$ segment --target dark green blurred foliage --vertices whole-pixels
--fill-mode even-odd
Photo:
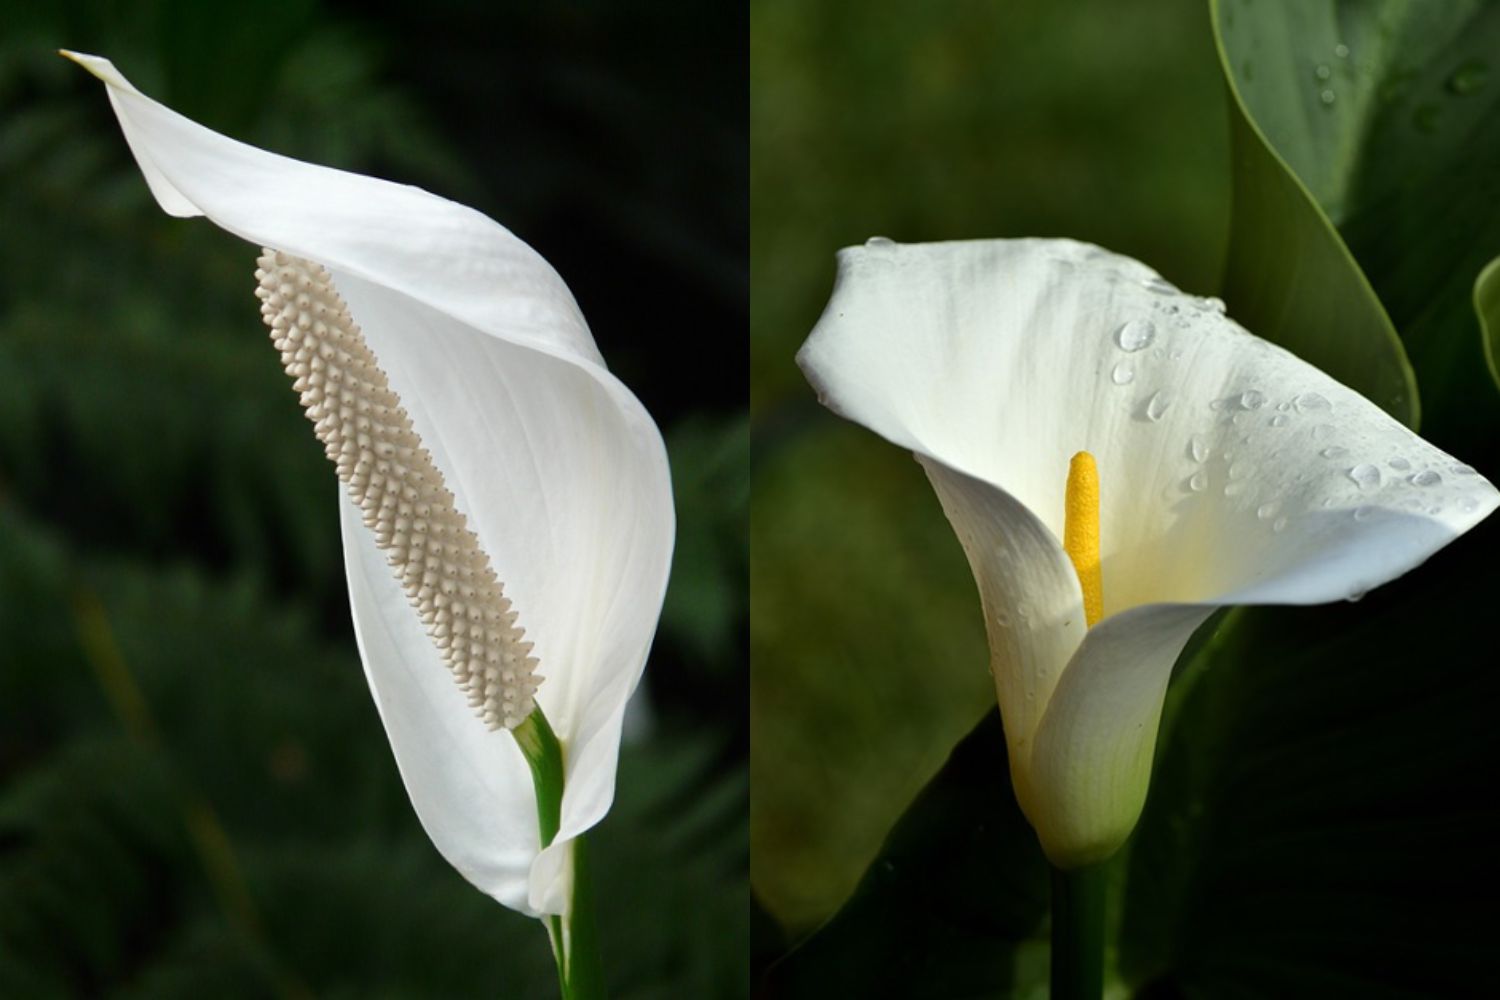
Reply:
[[[170,220],[157,209],[131,160],[98,83],[54,54],[59,46],[107,54],[145,91],[215,129],[278,152],[417,184],[487,211],[541,251],[569,281],[608,360],[660,421],[671,453],[680,532],[673,584],[645,683],[649,724],[623,751],[615,806],[594,837],[605,967],[618,998],[746,995],[746,485],[743,14],[673,5],[337,4],[282,0],[231,13],[216,4],[5,4],[0,11],[0,702],[0,996],[556,996],[555,974],[542,926],[488,901],[441,861],[412,815],[366,687],[348,626],[334,481],[268,345],[251,295],[254,249],[200,220]]]
[[[1045,997],[1047,982],[1046,869],[1011,798],[973,582],[935,500],[905,454],[815,408],[791,361],[829,292],[833,249],[878,233],[905,240],[1032,235],[1075,235],[1140,257],[1192,292],[1225,291],[1231,314],[1290,301],[1325,329],[1251,327],[1296,347],[1299,334],[1388,373],[1392,350],[1367,338],[1370,308],[1387,310],[1417,373],[1425,437],[1500,480],[1500,396],[1487,378],[1471,291],[1480,266],[1496,256],[1497,101],[1496,53],[1500,4],[1384,0],[1221,0],[1229,77],[1218,66],[1208,3],[1170,0],[1121,7],[1102,3],[901,5],[901,16],[867,18],[868,4],[758,1],[753,6],[755,476],[752,868],[756,974],[767,996],[869,995]],[[1492,629],[1500,524],[1493,517],[1411,574],[1348,606],[1244,610],[1210,620],[1177,664],[1144,818],[1111,870],[1110,995],[1150,998],[1436,997],[1489,995],[1497,935],[1492,857],[1500,809],[1491,790],[1500,762]],[[1297,173],[1255,179],[1310,193],[1291,211],[1235,219],[1226,281],[1220,267],[1230,206],[1248,157],[1230,157],[1230,81],[1277,154],[1253,166]],[[1307,268],[1309,233],[1353,255],[1322,254],[1348,273]],[[824,561],[846,561],[848,583],[830,593]],[[1237,273],[1281,254],[1293,266]],[[1380,303],[1355,293],[1367,279]]]

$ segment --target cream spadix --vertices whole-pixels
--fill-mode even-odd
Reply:
[[[915,453],[956,530],[979,588],[1015,794],[1053,863],[1071,868],[1107,858],[1130,834],[1144,801],[1163,698],[1173,663],[1195,628],[1217,607],[1241,604],[1311,604],[1353,597],[1409,571],[1492,512],[1500,498],[1483,476],[1413,434],[1360,395],[1231,321],[1218,301],[1184,294],[1140,262],[1071,240],[1030,239],[899,245],[883,239],[841,251],[835,292],[797,361],[828,407]],[[1069,484],[1068,459],[1083,451],[1097,460],[1099,620],[1093,618],[1081,579],[1091,563],[1084,545],[1064,545],[1071,502],[1091,493],[1087,483]]]
[[[536,251],[484,214],[420,189],[289,159],[216,134],[139,92],[107,59],[69,54],[103,82],[129,148],[160,208],[178,217],[203,216],[256,248],[274,248],[260,281],[269,322],[287,321],[281,345],[318,432],[349,486],[338,507],[355,634],[367,679],[413,807],[436,848],[467,880],[506,905],[534,916],[569,912],[575,842],[604,816],[612,803],[623,716],[650,649],[666,585],[674,534],[670,481],[661,434],[640,401],[607,368],[568,286]],[[564,778],[556,834],[542,845],[532,773],[512,733],[490,728],[516,725],[534,700],[562,746]],[[314,350],[306,341],[320,317],[327,329]],[[537,687],[536,660],[547,680]]]
[[[426,449],[353,318],[322,266],[269,249],[258,260],[256,293],[276,348],[320,440],[394,571],[457,681],[488,728],[514,729],[532,711],[534,693],[542,678],[535,673],[537,662],[489,561]]]

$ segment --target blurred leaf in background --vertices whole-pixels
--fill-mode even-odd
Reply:
[[[615,806],[595,838],[605,965],[616,997],[746,996],[746,510],[744,118],[743,15],[728,9],[683,13],[676,5],[360,4],[275,0],[246,15],[183,0],[137,3],[5,4],[0,49],[0,759],[0,996],[556,996],[555,972],[541,928],[477,894],[436,856],[409,807],[368,695],[350,633],[337,530],[338,487],[298,409],[253,308],[253,249],[204,224],[164,218],[150,200],[96,84],[54,54],[62,46],[107,53],[143,87],[211,127],[278,152],[413,183],[483,209],[540,250],[570,282],[606,357],[662,424],[673,462],[680,540],[668,604],[622,761]],[[701,377],[684,380],[659,359],[688,352],[703,360]]]
[[[1475,64],[1500,48],[1500,5],[1160,0],[1126,20],[1093,5],[911,8],[904,18],[863,19],[852,5],[823,4],[821,19],[761,0],[753,28],[755,451],[752,881],[758,905],[756,955],[769,996],[818,996],[828,982],[883,995],[1044,996],[1046,933],[1042,862],[1010,803],[973,586],[935,502],[910,483],[908,458],[876,441],[857,449],[847,429],[814,408],[790,361],[826,298],[834,248],[877,233],[907,239],[1070,234],[1139,256],[1191,291],[1215,290],[1224,222],[1234,196],[1226,288],[1232,315],[1251,292],[1289,308],[1266,331],[1296,349],[1318,342],[1399,408],[1403,349],[1414,366],[1426,437],[1497,479],[1496,391],[1485,377],[1479,319],[1490,301],[1478,271],[1497,255],[1495,79]],[[1178,664],[1146,814],[1114,871],[1112,990],[1141,997],[1468,996],[1484,982],[1496,926],[1484,860],[1500,811],[1486,789],[1500,763],[1500,735],[1489,718],[1500,684],[1484,658],[1500,527],[1488,522],[1409,577],[1347,607],[1242,612],[1210,623]],[[988,716],[942,761],[966,729],[960,703],[867,697],[958,677],[963,669],[979,676],[970,717]],[[1262,138],[1260,192],[1281,184],[1283,209],[1247,213],[1245,136]],[[947,75],[965,85],[919,109],[921,53],[947,51]],[[914,159],[984,165],[971,179],[955,169],[941,195],[922,187]],[[824,560],[843,562],[853,585],[814,594],[836,570],[807,571]],[[775,723],[770,707],[825,699],[843,711],[800,709]],[[967,127],[950,127],[954,115],[981,102],[990,108]],[[761,365],[781,368],[775,392],[761,392]],[[780,192],[800,170],[799,211]],[[783,124],[817,112],[795,143]],[[780,67],[765,88],[785,103],[760,100],[763,68]],[[976,963],[976,926],[992,946]],[[1093,106],[1101,123],[1069,116]],[[798,873],[832,872],[809,886]]]

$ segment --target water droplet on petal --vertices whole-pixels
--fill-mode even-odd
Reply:
[[[894,246],[894,241],[887,237],[881,236],[873,236],[866,240],[865,246],[874,248]]]
[[[1246,410],[1253,410],[1258,409],[1265,404],[1266,398],[1263,392],[1255,389],[1250,389],[1240,394],[1239,401],[1239,406]]]
[[[1210,452],[1207,441],[1200,435],[1195,434],[1190,438],[1189,445],[1189,454],[1193,461],[1201,463],[1206,460]]]
[[[1473,467],[1466,464],[1458,464],[1451,467],[1450,470],[1454,475],[1467,477],[1477,475],[1477,471]]]
[[[1145,409],[1145,415],[1147,419],[1153,422],[1159,421],[1171,404],[1171,399],[1165,392],[1158,390],[1148,399]]]
[[[1155,294],[1174,294],[1179,291],[1174,285],[1159,277],[1152,277],[1142,281],[1142,286],[1147,290]]]
[[[1337,58],[1347,58],[1350,53],[1349,47],[1342,43],[1335,44],[1334,53]]]
[[[1303,413],[1330,410],[1332,404],[1323,396],[1315,392],[1301,393],[1292,402],[1298,413]]]
[[[1278,428],[1286,426],[1290,419],[1284,415],[1278,414],[1269,421],[1270,426]]]
[[[1405,471],[1411,468],[1410,462],[1404,458],[1397,457],[1390,460],[1388,464],[1391,468],[1400,471]]]
[[[1207,474],[1202,470],[1198,470],[1188,479],[1188,488],[1193,492],[1201,492],[1207,487]]]
[[[1121,349],[1128,352],[1136,352],[1148,346],[1155,339],[1156,330],[1155,325],[1149,320],[1135,319],[1127,322],[1118,329],[1115,338],[1116,342]]]
[[[1135,377],[1135,372],[1132,366],[1124,362],[1120,362],[1115,365],[1111,373],[1111,380],[1113,384],[1121,386],[1126,385],[1133,381]]]
[[[1271,501],[1263,504],[1257,508],[1256,513],[1257,518],[1263,520],[1267,520],[1274,516],[1279,508],[1279,504],[1275,501]]]
[[[1348,478],[1352,481],[1362,490],[1366,491],[1378,488],[1381,482],[1381,474],[1379,469],[1371,464],[1363,463],[1350,468],[1347,473]]]
[[[1435,471],[1431,470],[1427,470],[1412,474],[1408,480],[1411,484],[1422,487],[1428,487],[1440,484],[1443,481],[1441,475]]]
[[[1314,78],[1320,81],[1325,81],[1330,79],[1332,75],[1331,68],[1325,64],[1318,64],[1314,70]]]
[[[1241,480],[1247,478],[1254,470],[1254,464],[1248,461],[1234,461],[1228,466],[1227,473],[1230,480]],[[1226,458],[1230,457],[1226,452]]]
[[[1320,91],[1319,98],[1320,102],[1326,107],[1331,107],[1336,101],[1336,93],[1330,88],[1325,88]]]
[[[1328,459],[1337,459],[1345,456],[1349,453],[1347,449],[1339,446],[1331,446],[1321,450],[1321,456]]]
[[[1351,589],[1345,599],[1351,603],[1360,601],[1364,597],[1367,592],[1365,589]]]
[[[1360,506],[1354,511],[1353,518],[1357,521],[1363,521],[1369,518],[1373,512],[1374,508],[1367,506]]]

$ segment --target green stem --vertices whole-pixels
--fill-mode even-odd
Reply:
[[[1051,1000],[1100,1000],[1103,993],[1103,970],[1107,863],[1103,863],[1071,870],[1052,869],[1051,977]]]
[[[562,1000],[603,1000],[605,993],[593,911],[593,893],[585,838],[580,836],[573,840],[573,894],[567,914],[548,916],[545,920],[558,970]],[[540,839],[544,848],[551,845],[559,830],[564,777],[563,749],[538,705],[512,732],[531,769],[536,796]]]

